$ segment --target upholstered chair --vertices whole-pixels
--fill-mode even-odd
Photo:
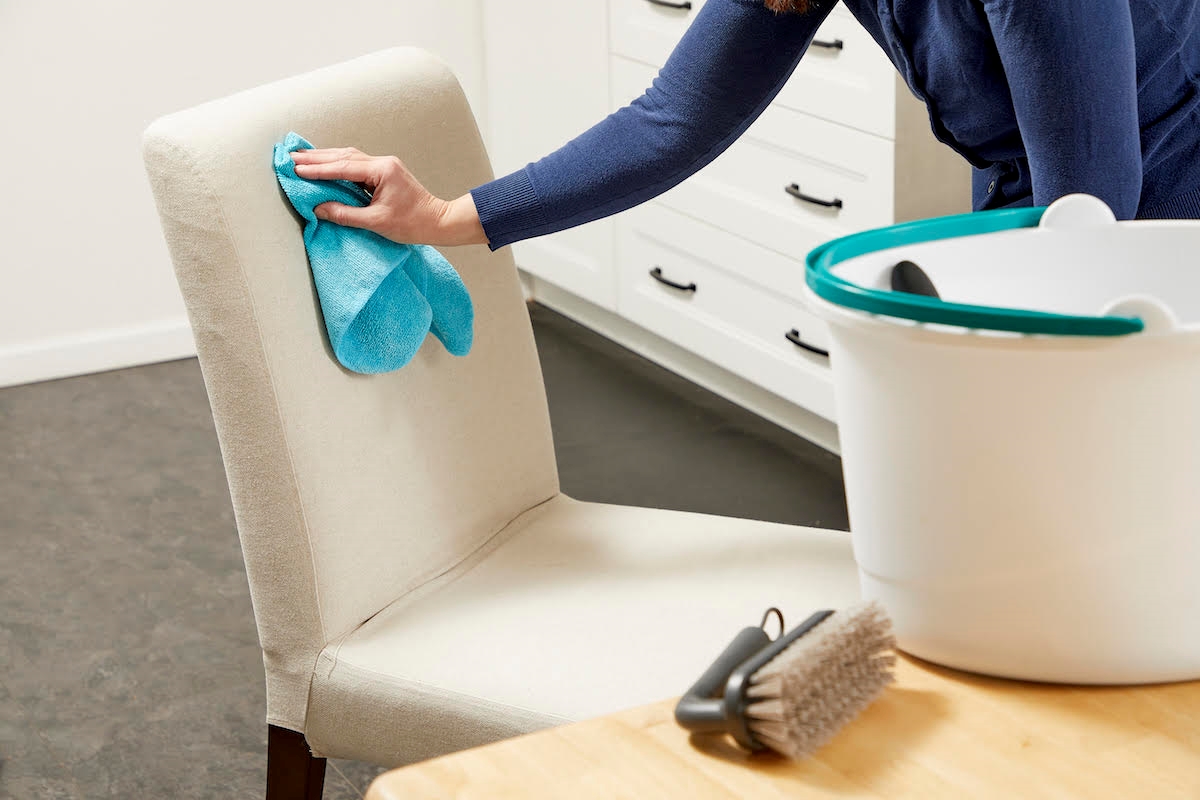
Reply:
[[[836,607],[858,599],[857,575],[847,534],[732,518],[578,501],[560,492],[544,388],[527,309],[511,253],[475,246],[442,250],[465,280],[475,306],[475,344],[468,357],[453,357],[430,336],[412,362],[395,372],[367,377],[341,368],[330,349],[296,217],[276,184],[271,146],[292,129],[319,146],[353,145],[370,154],[396,154],[438,196],[454,197],[493,177],[476,122],[454,75],[432,55],[399,47],[257,88],[158,119],[144,133],[144,162],[191,324],[228,479],[265,665],[268,735],[268,798],[319,798],[326,756],[393,766],[680,694],[740,628],[757,623],[768,606],[779,606],[794,623],[817,607]]]

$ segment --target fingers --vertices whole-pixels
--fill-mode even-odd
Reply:
[[[335,202],[326,202],[315,207],[314,212],[318,219],[326,220],[342,226],[373,230],[380,220],[379,209],[371,206],[359,207],[347,205]]]
[[[314,209],[316,218],[340,225],[368,230],[395,241],[413,241],[407,238],[436,223],[436,213],[430,212],[431,205],[440,202],[419,184],[399,158],[392,156],[371,156],[353,148],[297,150],[291,153],[296,174],[301,179],[317,181],[346,181],[360,185],[372,194],[371,202],[363,207],[333,202],[322,203]]]
[[[365,160],[348,160],[342,159],[312,163],[296,163],[296,173],[299,177],[312,180],[346,180],[373,186],[378,184],[378,166],[374,160],[369,158]]]
[[[291,153],[293,160],[296,164],[309,163],[323,163],[346,160],[366,160],[372,157],[352,147],[330,148],[303,150],[296,150]]]

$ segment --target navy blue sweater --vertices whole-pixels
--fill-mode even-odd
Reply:
[[[934,134],[972,163],[975,210],[1047,203],[1069,192],[1088,192],[1106,201],[1119,218],[1200,218],[1200,0],[842,0],[882,48],[916,96],[927,104]],[[758,0],[708,0],[646,93],[551,154],[519,171],[471,190],[491,249],[614,214],[662,193],[709,163],[742,134],[782,88],[832,7],[830,0],[808,14],[775,15]]]

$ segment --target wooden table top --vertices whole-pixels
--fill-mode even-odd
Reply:
[[[1065,687],[988,678],[954,671],[901,655],[895,684],[809,761],[794,762],[772,754],[748,755],[724,738],[692,737],[673,722],[673,700],[515,738],[391,771],[376,778],[365,800],[413,800],[417,798],[605,798],[828,798],[832,797],[927,798],[1200,798],[1200,681],[1143,687]]]

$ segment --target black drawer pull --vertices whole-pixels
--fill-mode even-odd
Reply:
[[[697,292],[697,286],[694,282],[684,285],[670,280],[664,277],[661,267],[655,267],[649,271],[650,276],[661,283],[676,289],[684,291],[693,292]]]
[[[787,340],[804,349],[820,356],[828,358],[829,352],[814,345],[804,342],[801,338],[800,333],[797,329],[793,329],[786,334]]]
[[[686,10],[692,9],[692,2],[689,0],[685,0],[682,2],[671,2],[668,0],[646,0],[652,4],[675,9]]]
[[[790,195],[798,199],[817,205],[824,207],[841,209],[843,206],[843,201],[838,198],[831,200],[824,200],[804,194],[797,183],[793,183],[785,187],[785,191]]]
[[[839,39],[835,39],[831,41],[818,40],[814,39],[811,43],[812,46],[830,49],[843,50],[844,48],[844,41]]]

